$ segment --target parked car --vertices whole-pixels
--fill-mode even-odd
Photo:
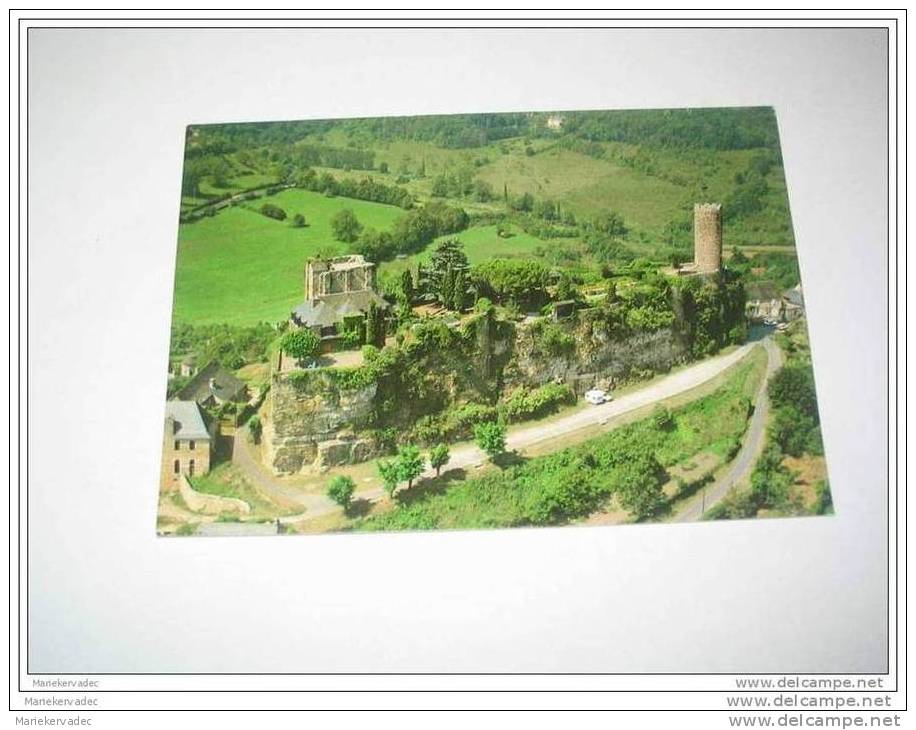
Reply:
[[[610,396],[604,390],[598,389],[591,389],[584,394],[585,401],[593,405],[599,405],[611,400]]]

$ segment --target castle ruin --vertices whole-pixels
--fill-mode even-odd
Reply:
[[[371,290],[375,290],[375,267],[373,263],[367,262],[362,255],[351,255],[333,258],[329,260],[311,260],[307,262],[305,286],[305,300],[314,300],[333,294]]]
[[[694,205],[694,242],[695,254],[694,267],[696,272],[700,274],[710,274],[718,272],[721,268],[722,252],[722,232],[721,205],[714,203],[699,203]]]

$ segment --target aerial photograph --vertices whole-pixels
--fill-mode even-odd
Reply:
[[[162,536],[227,536],[693,522],[833,514],[817,404],[803,293],[775,110],[766,107],[609,111],[546,111],[190,125],[186,129],[183,168],[175,170],[177,245],[156,530]]]

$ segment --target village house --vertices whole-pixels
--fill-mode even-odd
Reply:
[[[221,367],[216,361],[210,363],[198,372],[176,395],[177,400],[190,400],[205,408],[217,407],[227,402],[243,403],[248,401],[249,397],[247,385],[231,372]]]
[[[360,255],[350,255],[324,260],[310,260],[307,264],[305,276],[305,301],[291,312],[291,322],[296,326],[311,329],[321,340],[321,352],[333,351],[349,323],[355,324],[363,320],[370,307],[374,305],[383,312],[389,308],[388,304],[375,290],[375,265]]]
[[[195,401],[181,400],[166,401],[166,410],[163,439],[161,474],[161,488],[166,491],[177,488],[178,482],[182,475],[189,477],[208,473],[217,426],[215,421],[208,426],[204,414]]]
[[[781,292],[774,282],[752,282],[745,287],[747,297],[746,310],[748,318],[754,321],[770,320],[774,322],[789,322],[794,321],[804,316],[804,303],[801,285],[792,288]]]

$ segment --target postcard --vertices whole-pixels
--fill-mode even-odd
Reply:
[[[157,521],[159,535],[253,535],[687,522],[832,514],[797,254],[775,112],[762,108],[534,112],[190,125],[180,171],[180,207]]]

